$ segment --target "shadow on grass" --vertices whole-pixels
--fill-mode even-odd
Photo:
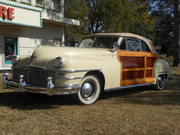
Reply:
[[[100,100],[105,100],[112,99],[115,103],[119,104],[124,103],[138,104],[153,105],[180,105],[180,75],[175,74],[175,79],[169,82],[167,86],[166,90],[160,91],[155,91],[154,92],[153,87],[139,87],[128,89],[122,89],[118,91],[110,92],[105,93],[103,96]],[[0,106],[5,106],[9,107],[13,109],[32,110],[33,109],[47,109],[56,108],[60,106],[63,106],[78,105],[78,102],[75,100],[74,96],[48,96],[40,94],[25,93],[11,92],[1,92],[0,95]]]
[[[14,92],[8,92],[4,93],[0,93],[0,106],[5,106],[9,107],[13,109],[29,110],[38,109],[47,109],[56,108],[60,106],[77,105],[77,101],[71,96],[49,96],[41,94],[26,93]]]
[[[153,87],[139,87],[128,89],[121,90],[119,91],[106,93],[103,99],[107,99],[113,97],[117,98],[117,102],[122,102],[136,104],[154,105],[180,105],[180,75],[176,74],[175,74],[173,80],[168,81],[167,85],[165,90],[159,91],[157,91],[153,90]]]

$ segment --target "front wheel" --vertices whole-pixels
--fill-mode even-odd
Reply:
[[[100,95],[101,91],[101,82],[97,76],[95,75],[87,75],[89,76],[85,76],[81,83],[81,88],[78,93],[78,100],[79,100],[81,104],[88,105],[95,103],[98,99]]]
[[[165,88],[166,84],[166,80],[165,75],[162,75],[158,76],[155,86],[156,91],[157,90],[161,90]]]

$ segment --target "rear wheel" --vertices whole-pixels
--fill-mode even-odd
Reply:
[[[81,88],[78,93],[78,100],[79,100],[81,104],[87,105],[95,103],[98,99],[100,95],[101,91],[101,82],[97,76],[95,75],[87,75],[89,76],[85,76],[81,83]]]
[[[155,87],[156,90],[161,90],[165,88],[166,84],[166,80],[165,75],[159,75],[156,82]]]

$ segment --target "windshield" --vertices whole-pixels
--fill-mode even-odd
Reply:
[[[81,48],[108,48],[112,49],[114,44],[117,43],[118,39],[118,37],[106,36],[101,36],[97,37],[89,37],[82,40],[79,46]]]
[[[86,38],[81,41],[79,47],[82,48],[88,48],[93,46],[95,39],[94,37],[89,37],[91,38]]]

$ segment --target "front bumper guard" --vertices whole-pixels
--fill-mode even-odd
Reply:
[[[50,95],[69,95],[78,93],[78,92],[80,88],[80,86],[78,85],[60,85],[56,86],[53,82],[53,78],[52,77],[48,77],[47,80],[47,87],[40,87],[32,86],[26,83],[26,82],[23,75],[20,75],[20,79],[19,82],[16,82],[8,78],[8,73],[4,73],[6,74],[3,74],[3,82],[4,80],[3,84],[5,88],[8,88],[16,90],[20,92],[25,92],[40,93]]]

